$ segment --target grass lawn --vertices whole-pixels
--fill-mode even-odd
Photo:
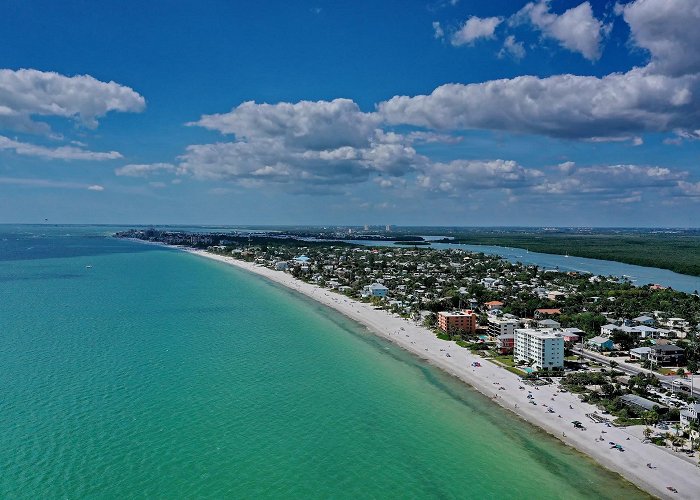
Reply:
[[[667,368],[661,368],[657,371],[663,375],[674,375],[676,374],[676,370],[671,369]]]
[[[503,367],[510,372],[522,377],[527,375],[526,372],[516,367],[512,356],[496,356],[498,357],[487,358],[487,360],[493,363]]]
[[[506,366],[505,369],[510,372],[522,377],[526,375],[527,375],[527,373],[513,366]]]
[[[506,366],[513,367],[515,366],[515,364],[512,356],[494,356],[493,359]]]

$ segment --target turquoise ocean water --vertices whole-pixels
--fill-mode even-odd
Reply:
[[[332,311],[244,272],[181,252],[103,237],[105,229],[0,226],[0,498],[524,498],[646,498],[642,492],[541,432],[510,415],[473,390],[376,337]]]

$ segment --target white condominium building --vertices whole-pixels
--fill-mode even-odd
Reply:
[[[519,321],[515,319],[509,319],[490,316],[488,319],[488,331],[490,335],[497,337],[501,335],[508,334],[514,334],[515,329],[519,326]]]
[[[561,333],[558,333],[550,329],[528,329],[515,329],[514,360],[517,362],[522,361],[533,364],[531,366],[539,370],[562,369],[564,364],[564,339]]]

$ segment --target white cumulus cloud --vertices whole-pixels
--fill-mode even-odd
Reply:
[[[136,112],[142,111],[145,106],[145,99],[132,89],[114,82],[102,82],[88,75],[66,76],[53,72],[45,72],[32,69],[22,69],[18,70],[0,69],[0,127],[24,132],[49,134],[51,129],[47,123],[34,120],[35,116],[53,116],[74,119],[86,127],[93,128],[97,126],[99,118],[111,111]]]
[[[594,61],[600,58],[602,37],[605,29],[602,22],[595,18],[590,3],[586,1],[575,7],[569,9],[559,15],[550,11],[550,0],[541,0],[537,2],[531,2],[524,6],[513,18],[512,22],[516,24],[520,22],[529,22],[540,31],[544,36],[558,41],[562,46],[571,51],[580,53],[587,59]]]
[[[568,162],[560,166],[561,177],[550,177],[538,185],[534,190],[543,193],[563,195],[590,195],[614,197],[626,197],[631,193],[638,193],[644,190],[658,190],[664,188],[675,188],[689,176],[688,172],[673,170],[666,167],[628,164],[614,165],[599,165],[579,167],[572,162]]]
[[[17,141],[4,136],[0,136],[0,150],[11,150],[20,155],[38,157],[48,159],[91,161],[100,161],[118,159],[122,157],[120,153],[115,151],[105,152],[96,152],[73,146],[62,146],[53,148]]]
[[[497,17],[480,18],[473,15],[463,24],[459,30],[452,34],[450,40],[453,46],[459,46],[472,43],[479,38],[493,38],[496,28],[503,22],[503,18]]]
[[[624,18],[629,25],[633,42],[640,47],[648,50],[651,56],[650,70],[676,76],[700,73],[700,28],[700,3],[696,0],[638,0],[620,7]]]
[[[519,61],[524,57],[526,52],[524,46],[522,42],[517,41],[513,35],[508,35],[505,40],[502,47],[498,54],[498,58],[502,58],[508,55]]]
[[[155,173],[162,172],[176,172],[177,168],[173,164],[167,163],[154,163],[152,164],[129,164],[115,169],[115,173],[117,176],[138,177],[147,177]]]
[[[341,184],[362,182],[379,173],[391,176],[403,176],[426,160],[412,148],[412,142],[422,140],[422,135],[410,138],[399,134],[385,132],[379,128],[381,119],[378,114],[364,112],[352,101],[345,98],[330,101],[266,104],[246,102],[227,113],[204,116],[192,124],[235,136],[235,140],[208,144],[190,145],[182,156],[178,168],[198,178],[225,179],[249,185],[254,181],[279,183],[292,182],[303,184]]]
[[[636,68],[626,73],[614,73],[601,78],[592,76],[558,75],[546,78],[527,76],[470,84],[449,84],[438,87],[430,95],[408,96],[397,96],[379,105],[379,112],[390,124],[407,124],[434,129],[491,129],[577,139],[598,137],[603,134],[614,137],[649,131],[668,131],[678,127],[684,129],[697,123],[700,112],[700,101],[689,96],[700,95],[700,78],[696,75],[677,78],[650,73],[643,68]]]
[[[418,185],[422,188],[454,195],[464,194],[474,189],[494,189],[498,188],[511,189],[521,188],[534,184],[542,178],[543,174],[540,170],[526,168],[512,160],[494,159],[496,160],[456,160],[449,162],[441,162],[433,163],[425,167],[417,179]]]

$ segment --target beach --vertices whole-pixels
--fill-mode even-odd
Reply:
[[[597,407],[581,402],[575,394],[560,392],[556,385],[533,386],[524,384],[518,376],[452,342],[440,340],[430,330],[410,321],[324,288],[298,280],[286,273],[250,263],[200,250],[182,248],[189,253],[228,264],[263,277],[298,292],[331,308],[366,327],[372,332],[388,340],[468,384],[504,408],[509,410],[570,446],[587,455],[606,468],[615,472],[655,496],[665,498],[697,498],[700,490],[700,469],[692,462],[655,445],[644,443],[638,429],[618,428],[595,422],[585,415],[597,412]],[[571,423],[578,420],[584,424],[585,430],[575,429]],[[624,452],[614,448],[610,442],[623,446]],[[670,492],[669,486],[676,489],[677,493]]]

